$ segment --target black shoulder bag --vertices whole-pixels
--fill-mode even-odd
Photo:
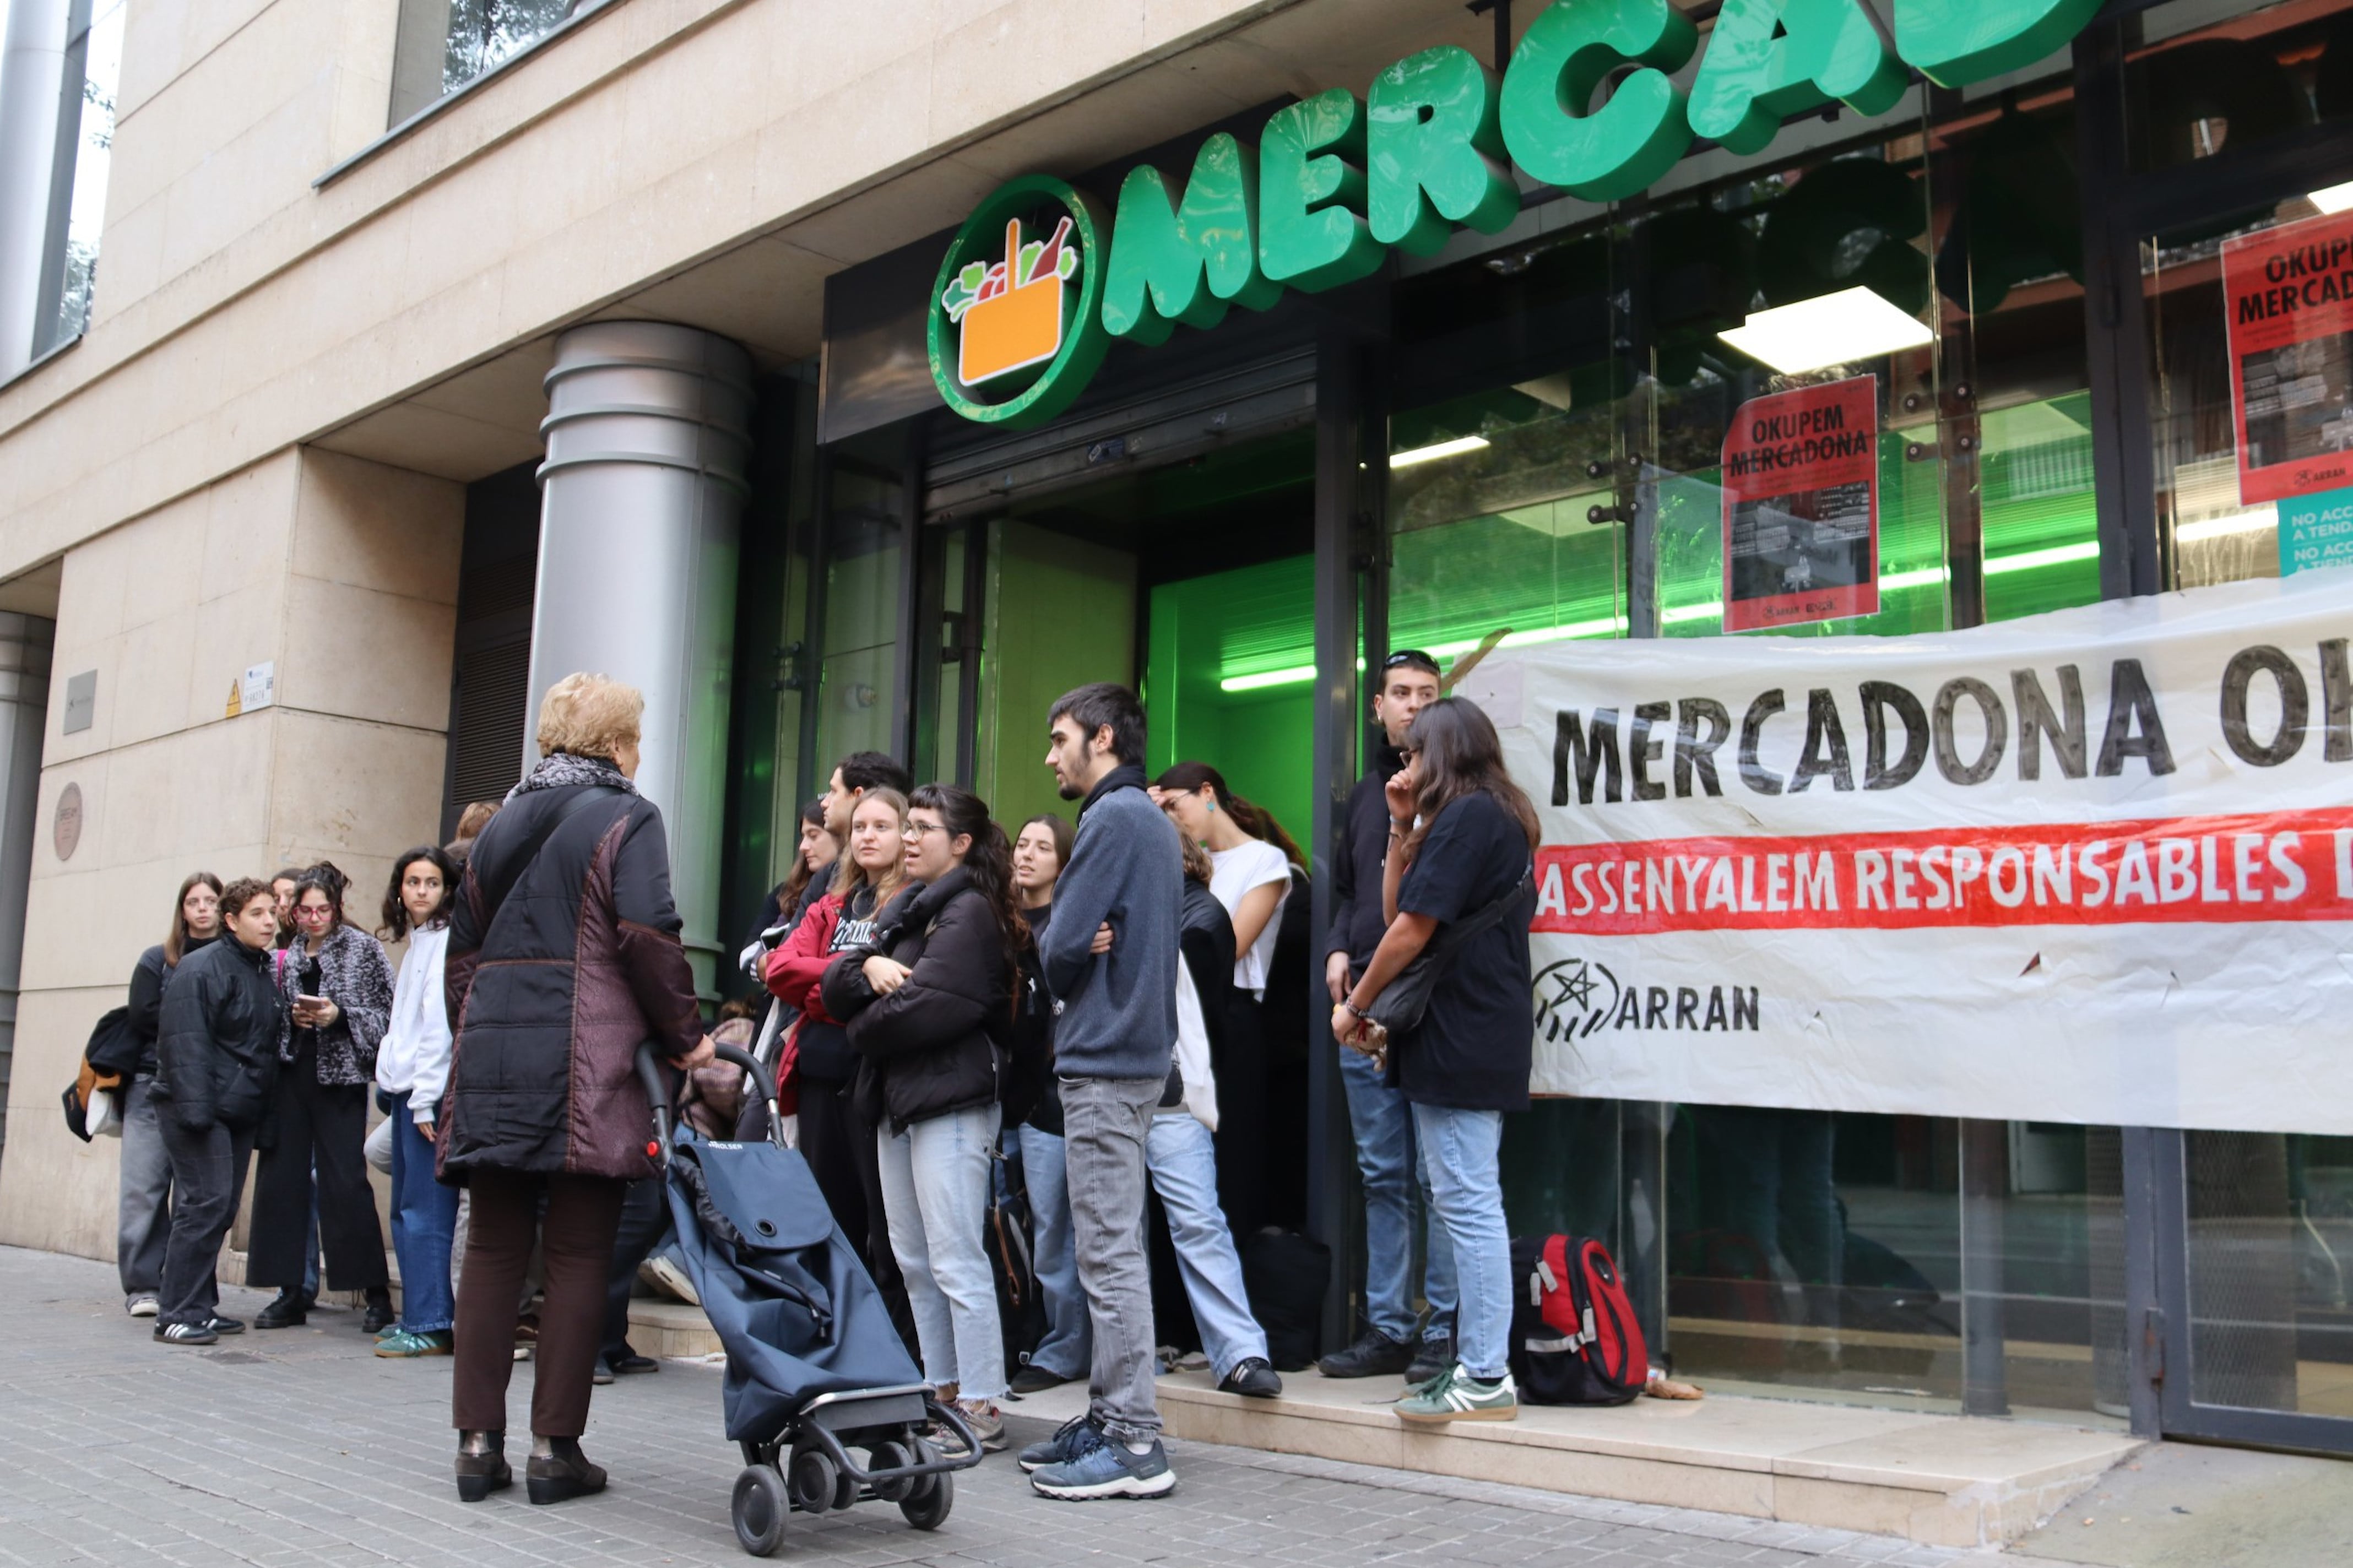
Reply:
[[[1392,1037],[1412,1030],[1420,1024],[1436,984],[1452,957],[1469,940],[1498,923],[1534,893],[1535,886],[1533,862],[1505,895],[1459,921],[1430,943],[1383,988],[1362,1016],[1384,1036]]]

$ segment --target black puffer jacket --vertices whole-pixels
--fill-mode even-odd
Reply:
[[[231,939],[216,942],[184,959],[164,992],[156,1045],[157,1070],[153,1088],[181,1128],[196,1132],[218,1124],[244,1130],[258,1126],[270,1100],[279,1067],[278,1044],[282,1015],[271,971],[272,954]]]
[[[849,1040],[861,1058],[857,1089],[860,1109],[879,1124],[886,1112],[893,1133],[910,1124],[999,1100],[1010,1026],[1012,979],[996,913],[961,868],[890,906],[879,921],[871,945],[845,950],[826,971],[821,992],[828,1011],[845,1020]],[[880,952],[910,969],[905,984],[887,996],[877,996],[861,971],[865,959]]]

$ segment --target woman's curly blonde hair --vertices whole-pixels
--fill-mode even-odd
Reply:
[[[541,707],[536,733],[537,746],[543,757],[559,752],[611,760],[619,747],[638,742],[645,703],[641,691],[601,675],[583,672],[567,675],[548,690]]]

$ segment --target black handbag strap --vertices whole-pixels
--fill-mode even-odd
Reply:
[[[582,790],[579,795],[536,827],[518,853],[501,871],[495,889],[485,885],[483,892],[490,921],[494,921],[513,887],[555,832],[596,801],[617,797],[623,793],[605,785],[592,785]]]
[[[1497,924],[1535,889],[1534,865],[1532,860],[1521,877],[1504,895],[1455,923],[1445,934],[1441,949],[1443,954],[1450,955],[1472,937]]]

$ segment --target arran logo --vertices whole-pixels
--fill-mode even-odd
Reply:
[[[965,386],[976,386],[1052,359],[1061,351],[1065,324],[1064,285],[1080,271],[1080,249],[1071,239],[1072,221],[1064,216],[1049,238],[1024,243],[1019,217],[1006,221],[1004,255],[993,263],[974,260],[960,268],[940,300],[942,307],[959,330],[958,379]]]

